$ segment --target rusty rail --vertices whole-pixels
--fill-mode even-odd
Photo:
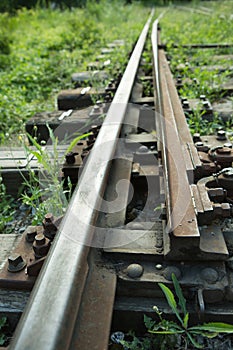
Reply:
[[[155,74],[155,84],[157,92],[156,94],[158,110],[159,114],[156,115],[157,121],[159,125],[159,131],[158,136],[161,146],[162,161],[164,166],[165,190],[166,197],[167,215],[168,222],[165,234],[164,241],[167,242],[167,248],[165,242],[165,251],[169,252],[174,238],[192,238],[192,241],[188,240],[186,248],[188,249],[188,244],[190,244],[198,246],[200,237],[195,211],[193,204],[191,189],[189,183],[187,168],[187,160],[184,152],[187,144],[192,143],[192,139],[180,104],[179,98],[175,89],[171,74],[163,49],[158,49],[158,20],[153,24],[152,37],[152,44],[154,59],[154,71],[160,72]],[[172,254],[176,254],[175,250],[173,245]],[[192,166],[190,171],[195,170]]]
[[[25,311],[19,323],[13,340],[9,349],[65,350],[69,349],[72,341],[72,336],[89,267],[87,260],[94,232],[97,216],[101,203],[101,197],[105,188],[112,157],[115,151],[119,135],[142,52],[154,11],[153,10],[142,31],[106,117],[87,163],[80,179],[68,209],[45,264],[38,278]],[[96,179],[96,174],[101,167],[100,176]],[[95,192],[92,184],[95,178]],[[108,147],[103,146],[108,142]]]

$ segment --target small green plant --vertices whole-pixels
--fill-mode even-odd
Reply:
[[[11,196],[6,193],[6,188],[3,182],[2,176],[0,174],[0,233],[10,233],[12,232],[11,228],[7,228],[7,223],[8,223],[13,220],[15,211],[14,208],[14,200]]]
[[[1,317],[0,320],[0,346],[4,345],[6,341],[6,336],[3,330],[4,330],[4,326],[5,328],[7,324],[7,318],[5,317]]]
[[[28,135],[30,142],[31,140],[32,147],[24,145],[28,156],[32,155],[36,158],[40,168],[38,173],[29,168],[29,178],[24,178],[25,189],[21,196],[23,203],[31,207],[33,215],[32,225],[41,224],[45,214],[51,211],[55,216],[59,216],[63,215],[67,207],[71,194],[72,185],[70,181],[68,181],[68,188],[64,190],[64,181],[61,180],[60,175],[60,167],[64,160],[65,154],[60,158],[58,146],[58,138],[54,136],[52,129],[47,125],[52,146],[50,150],[41,145],[30,135]],[[69,153],[78,141],[88,136],[90,134],[83,134],[73,139],[65,153]]]
[[[185,345],[184,349],[188,349],[191,343],[195,348],[202,349],[204,344],[200,344],[197,338],[212,338],[216,336],[221,333],[233,333],[233,325],[219,322],[212,322],[194,326],[190,327],[189,324],[189,314],[186,307],[186,301],[184,297],[180,286],[175,274],[172,274],[172,279],[175,291],[176,296],[178,299],[178,308],[174,293],[166,286],[162,283],[158,283],[163,292],[166,298],[168,303],[175,315],[178,321],[178,323],[172,321],[168,321],[162,318],[162,315],[156,306],[154,309],[159,317],[161,321],[157,324],[155,323],[149,324],[150,328],[148,329],[149,333],[156,334],[165,335],[169,337],[177,337],[181,335]]]
[[[132,332],[128,334],[133,339],[130,341],[121,341],[123,348],[129,350],[149,349],[164,350],[183,349],[181,350],[196,349],[203,349],[205,340],[209,338],[213,338],[222,333],[233,334],[233,325],[219,322],[212,322],[194,326],[189,326],[189,314],[186,307],[186,300],[183,295],[181,288],[175,274],[172,274],[172,279],[175,291],[175,295],[171,289],[166,286],[162,283],[158,283],[163,292],[169,305],[177,319],[178,322],[167,320],[162,317],[162,312],[160,312],[157,306],[152,307],[159,319],[159,323],[153,319],[145,315],[144,316],[144,323],[148,333],[145,337],[141,338],[136,337]],[[176,300],[178,300],[178,306]]]

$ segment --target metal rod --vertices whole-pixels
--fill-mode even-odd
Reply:
[[[81,177],[61,226],[41,272],[38,278],[25,311],[19,323],[14,337],[11,344],[10,349],[25,350],[64,350],[69,348],[72,335],[88,270],[87,258],[95,228],[95,224],[101,203],[101,199],[105,188],[112,157],[113,158],[128,102],[151,21],[154,12],[153,10],[140,36],[113,100]]]

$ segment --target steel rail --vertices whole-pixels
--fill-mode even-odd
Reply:
[[[164,181],[164,189],[168,204],[169,206],[170,201],[169,194],[168,173],[167,158],[165,153],[166,149],[162,146],[166,144],[166,140],[163,114],[162,103],[162,96],[160,83],[159,62],[159,44],[160,44],[158,35],[159,25],[159,21],[163,14],[159,18],[154,21],[152,28],[151,38],[152,48],[153,65],[154,79],[154,91],[156,111],[155,114],[155,121],[156,125],[157,133],[159,137],[158,142],[158,149],[162,156],[163,161]]]
[[[155,13],[153,9],[142,31],[125,71],[91,153],[82,174],[77,187],[72,197],[71,202],[54,241],[48,256],[35,285],[28,303],[19,323],[10,346],[10,350],[65,350],[69,348],[76,319],[78,314],[82,293],[85,283],[88,267],[87,259],[95,228],[95,224],[101,204],[101,199],[105,189],[112,158],[113,158],[133,85],[152,18]]]
[[[175,110],[179,106],[179,102],[175,103],[174,100],[179,101],[178,96],[175,96],[171,87],[170,80],[171,73],[165,55],[164,50],[158,50],[157,30],[158,25],[157,21],[153,24],[152,35],[152,45],[154,57],[154,68],[156,79],[157,98],[160,98],[160,102],[158,102],[160,115],[156,115],[160,120],[160,135],[158,135],[162,143],[162,156],[166,189],[166,201],[168,217],[168,233],[172,234],[172,237],[191,237],[199,239],[199,232],[194,207],[193,209],[192,195],[187,174],[186,163],[184,157],[182,145],[184,138],[186,142],[191,140],[185,136],[184,130],[187,131],[187,127],[185,118],[179,121],[175,120],[177,116]],[[180,133],[177,131],[182,129],[183,124],[183,131],[180,139]]]

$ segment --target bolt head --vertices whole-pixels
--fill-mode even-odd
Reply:
[[[226,134],[225,130],[218,130],[217,135],[217,139],[220,140],[226,140]]]
[[[27,241],[32,243],[34,241],[36,234],[37,236],[37,231],[36,227],[30,227],[27,229],[26,238]]]
[[[206,100],[206,95],[202,94],[201,96],[200,94],[200,99],[202,100]]]
[[[229,178],[233,178],[233,168],[227,168],[225,172],[224,170],[223,176]]]
[[[197,147],[201,147],[204,146],[203,142],[199,141],[195,143],[196,148]]]
[[[54,219],[53,214],[51,213],[47,213],[44,217],[45,222],[50,223],[52,223]]]
[[[189,108],[189,102],[186,100],[182,102],[182,103],[185,108]]]
[[[18,272],[22,270],[26,265],[26,263],[25,261],[20,254],[14,253],[16,254],[12,254],[8,259],[8,271],[13,272]]]
[[[193,138],[194,143],[201,142],[201,140],[200,133],[194,133]]]
[[[100,110],[100,109],[99,105],[94,105],[93,110],[94,108],[94,112],[99,112]]]
[[[216,283],[218,279],[218,273],[215,269],[211,268],[206,268],[201,271],[201,278],[207,282],[207,283],[212,284]]]
[[[75,162],[75,156],[73,152],[70,152],[66,154],[66,163],[69,164],[74,164]]]
[[[224,147],[231,148],[231,150],[233,146],[232,143],[228,142],[227,141],[224,145]]]
[[[131,264],[127,267],[126,272],[128,276],[128,277],[133,278],[138,278],[142,275],[144,270],[142,266],[139,264],[133,263],[135,264]]]
[[[138,151],[142,153],[146,153],[150,150],[145,146],[143,145],[139,147]]]
[[[177,279],[180,279],[181,277],[181,272],[179,268],[178,270],[178,268],[174,266],[171,266],[167,267],[164,271],[164,276],[167,280],[172,281],[172,274],[174,273]]]
[[[36,235],[35,239],[35,243],[36,245],[40,245],[40,246],[45,244],[46,240],[44,234],[40,234]]]
[[[216,149],[216,153],[221,154],[230,154],[231,153],[231,149],[226,147],[223,147]]]

